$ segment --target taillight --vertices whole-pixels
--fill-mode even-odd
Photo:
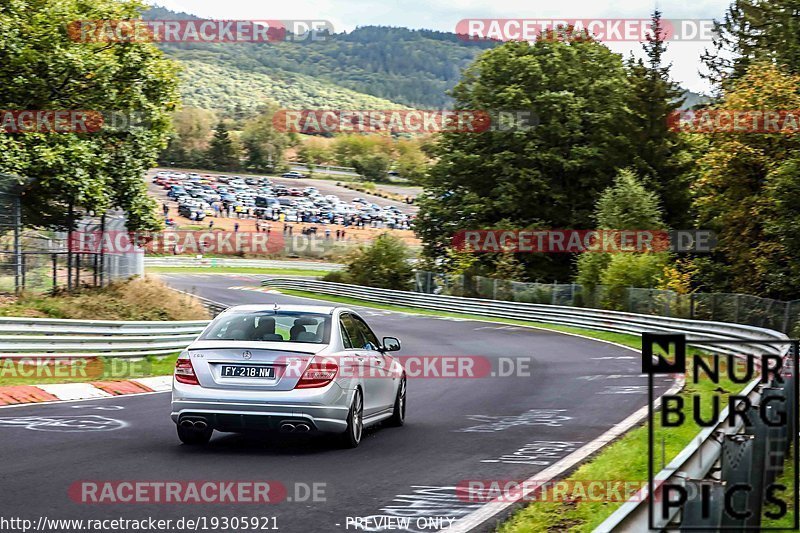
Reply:
[[[176,362],[174,374],[175,378],[178,382],[186,384],[199,385],[199,382],[196,376],[190,358],[178,358]]]
[[[330,383],[334,378],[338,371],[338,365],[330,361],[324,362],[312,362],[305,371],[295,387],[296,389],[313,388],[323,387]]]

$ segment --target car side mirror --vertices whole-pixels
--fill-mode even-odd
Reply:
[[[382,351],[388,352],[391,351],[397,351],[401,349],[401,344],[398,338],[391,337],[383,337],[382,342],[383,346]]]

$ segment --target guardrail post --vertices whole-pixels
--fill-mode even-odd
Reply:
[[[745,433],[753,436],[752,453],[752,464],[750,480],[751,491],[748,510],[752,513],[745,521],[746,526],[752,528],[759,528],[761,524],[761,518],[764,498],[765,472],[767,465],[767,426],[760,415],[759,407],[755,406],[746,413],[752,425],[745,426]]]
[[[682,532],[696,531],[700,528],[705,528],[709,531],[716,531],[720,529],[724,505],[724,497],[725,483],[714,480],[687,480],[686,484],[688,495],[687,501],[682,508],[680,526]]]
[[[58,266],[57,261],[58,256],[54,253],[52,256],[52,291],[54,295],[57,290],[57,270]]]
[[[765,477],[765,487],[774,482],[777,477],[782,471],[787,447],[786,429],[785,425],[780,427],[767,426],[766,460],[764,469]],[[765,387],[762,392],[762,397],[761,401],[764,402],[770,397],[783,397],[783,390],[775,387]],[[769,420],[778,420],[778,402],[774,402],[766,407],[766,415]]]
[[[15,285],[15,294],[19,294],[22,288],[20,284],[24,269],[22,263],[21,232],[22,225],[21,218],[21,200],[19,195],[15,195],[13,205],[13,241],[14,263]]]
[[[753,494],[743,489],[732,493],[731,489],[737,486],[752,487],[753,453],[754,436],[750,435],[737,434],[735,435],[725,435],[722,442],[722,478],[725,482],[729,500],[730,510],[738,514],[743,514],[747,511],[752,509]],[[722,515],[721,526],[727,529],[742,528],[745,524],[747,518],[743,516],[737,516],[725,511]]]
[[[794,400],[795,396],[794,388],[797,384],[796,378],[793,374],[793,361],[796,356],[792,354],[786,359],[785,366],[786,372],[781,375],[784,382],[782,389],[784,394],[787,420],[786,423],[787,441],[787,449],[789,449],[793,443],[793,438],[797,430],[798,432],[797,421],[798,414],[796,408]]]

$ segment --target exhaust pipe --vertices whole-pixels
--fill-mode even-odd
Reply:
[[[294,432],[295,430],[295,425],[290,423],[285,423],[280,426],[281,431],[288,432]]]
[[[307,432],[310,430],[310,426],[306,425],[308,424],[301,423],[301,424],[296,425],[296,430],[299,432]]]
[[[195,427],[195,422],[192,422],[194,421],[187,419],[185,419],[180,422],[180,426],[184,428],[190,428]]]
[[[198,430],[203,430],[207,429],[208,425],[207,424],[204,420],[199,420],[195,422],[194,423],[194,428]]]

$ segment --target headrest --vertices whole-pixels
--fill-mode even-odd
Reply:
[[[295,318],[294,324],[295,326],[299,325],[303,326],[310,325],[317,325],[318,321],[315,319],[308,317],[300,317],[296,319]]]
[[[259,317],[259,322],[258,329],[261,329],[266,326],[271,327],[273,330],[276,322],[274,317]]]
[[[302,342],[317,342],[317,335],[311,332],[303,331],[298,334],[295,341]]]

